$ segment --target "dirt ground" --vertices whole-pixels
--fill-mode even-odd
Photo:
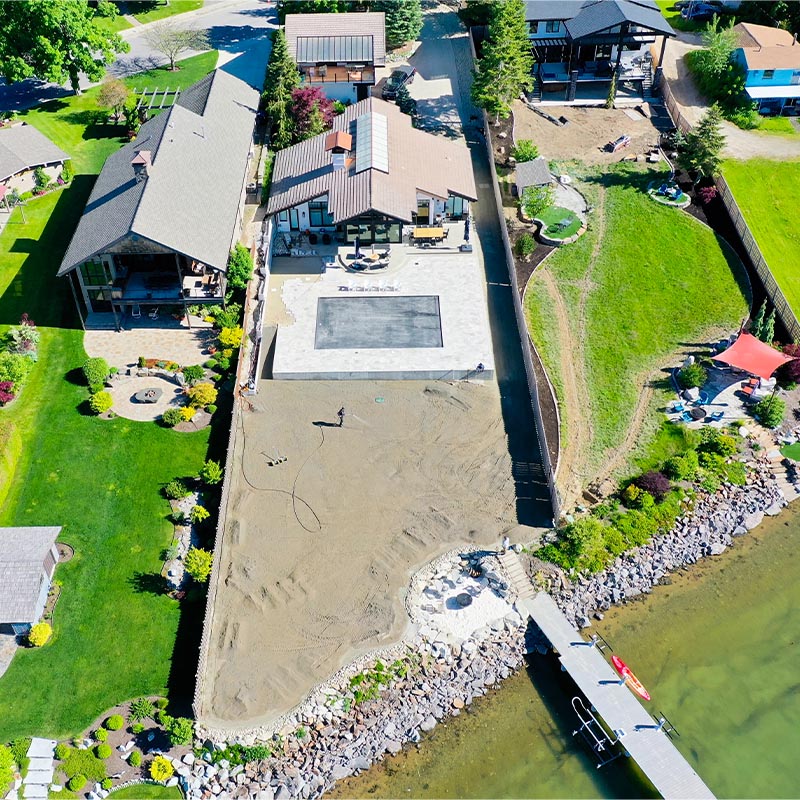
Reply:
[[[651,121],[634,109],[610,109],[591,107],[547,107],[542,109],[556,118],[564,116],[570,121],[566,126],[558,126],[531,110],[520,101],[515,101],[514,106],[516,140],[531,139],[539,148],[542,155],[548,159],[576,159],[588,164],[606,164],[618,162],[623,156],[644,155],[647,150],[658,143],[659,133]],[[632,141],[623,151],[612,153],[605,151],[605,145],[624,134],[629,135]]]
[[[221,551],[220,578],[211,624],[208,663],[201,693],[199,717],[206,726],[238,730],[272,722],[299,703],[314,686],[362,653],[399,640],[409,623],[402,601],[411,573],[441,553],[465,545],[496,546],[504,531],[515,525],[515,493],[497,385],[411,381],[263,381],[251,410],[244,410],[234,455],[229,513]],[[335,427],[337,410],[346,408],[344,428]]]

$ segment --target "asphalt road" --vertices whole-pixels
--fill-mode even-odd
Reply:
[[[257,88],[261,88],[270,45],[269,34],[278,25],[274,0],[206,0],[204,8],[172,18],[189,27],[201,28],[208,31],[211,47],[220,51],[219,66]],[[35,80],[29,80],[9,85],[0,79],[0,110],[22,110],[51,99],[71,94],[70,88]],[[131,44],[131,51],[120,56],[109,68],[110,75],[126,76],[167,63],[166,57],[154,51],[145,41],[145,31],[155,23],[122,31],[122,36]],[[81,82],[81,88],[86,89],[93,84],[84,78]],[[188,51],[181,58],[196,54]]]

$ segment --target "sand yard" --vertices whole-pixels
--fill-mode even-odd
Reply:
[[[467,544],[496,547],[504,531],[515,525],[515,491],[496,382],[450,384],[419,381],[263,381],[250,411],[245,404],[236,438],[228,516],[221,547],[217,593],[211,621],[207,667],[199,689],[198,716],[207,727],[242,730],[269,723],[294,707],[315,685],[360,654],[398,640],[410,624],[402,602],[411,574],[438,555]],[[334,427],[339,407],[347,409],[344,428]]]

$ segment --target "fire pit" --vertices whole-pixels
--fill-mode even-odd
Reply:
[[[136,393],[134,396],[135,402],[150,404],[156,403],[162,397],[163,391],[159,388],[154,388],[148,387]]]
[[[454,598],[459,607],[465,608],[471,605],[473,599],[471,595],[465,592],[459,594]]]

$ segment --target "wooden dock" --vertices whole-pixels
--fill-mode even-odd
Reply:
[[[563,668],[569,673],[596,713],[613,733],[626,753],[633,758],[664,799],[683,798],[695,800],[715,797],[710,790],[677,749],[669,738],[627,686],[620,683],[620,677],[594,644],[586,641],[568,621],[548,594],[540,592],[534,597],[521,595],[516,602],[520,613],[527,612],[558,653]]]

